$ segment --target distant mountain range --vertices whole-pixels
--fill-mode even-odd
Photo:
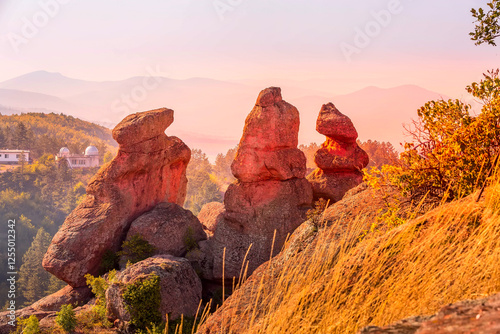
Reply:
[[[193,148],[200,148],[210,156],[226,151],[237,144],[241,135],[246,115],[250,112],[261,89],[267,87],[259,87],[253,83],[241,83],[200,78],[181,80],[159,77],[135,77],[119,81],[94,82],[69,78],[57,73],[37,71],[5,81],[0,83],[0,111],[3,115],[25,112],[53,112],[67,114],[105,126],[112,127],[128,114],[160,107],[167,107],[175,110],[175,122],[166,132],[170,135],[177,135]],[[417,117],[417,109],[428,101],[447,97],[414,85],[408,85],[385,89],[374,87],[370,87],[345,95],[336,95],[285,84],[281,86],[284,99],[297,107],[301,114],[300,143],[321,142],[325,139],[315,131],[316,118],[322,104],[332,102],[345,114],[352,119],[362,140],[372,139],[382,141],[390,141],[397,148],[404,139],[403,132],[403,123],[409,123]],[[269,82],[267,86],[280,86],[278,82]]]

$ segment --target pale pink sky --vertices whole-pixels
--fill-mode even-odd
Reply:
[[[146,67],[161,67],[164,76],[175,78],[204,77],[231,81],[248,80],[265,83],[272,79],[296,81],[302,86],[335,94],[347,93],[367,86],[390,87],[405,84],[414,84],[454,97],[464,96],[464,86],[479,78],[485,70],[499,66],[499,48],[474,45],[467,34],[473,29],[470,8],[484,6],[487,0],[422,0],[418,1],[404,0],[313,0],[141,0],[85,0],[36,0],[28,1],[0,0],[0,81],[38,70],[58,72],[70,77],[91,80],[112,80],[147,74]],[[348,61],[345,53],[346,46],[357,48]],[[359,31],[369,32],[368,39],[361,37]]]

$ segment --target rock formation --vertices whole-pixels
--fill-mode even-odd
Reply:
[[[206,215],[213,218],[201,220],[206,229],[213,232],[213,236],[203,246],[213,258],[213,267],[204,272],[205,278],[222,279],[224,261],[224,278],[239,277],[244,259],[248,261],[249,274],[262,263],[268,260],[273,249],[275,255],[280,250],[288,234],[293,232],[304,220],[305,214],[312,201],[312,188],[305,178],[306,168],[306,159],[303,153],[297,148],[300,119],[298,109],[282,100],[280,88],[271,87],[261,92],[253,109],[246,120],[244,131],[235,159],[232,165],[232,171],[238,181],[229,186],[224,199],[225,212],[218,208],[218,214]],[[274,230],[276,233],[273,246]]]
[[[175,256],[184,256],[190,245],[206,239],[206,235],[199,220],[188,210],[186,210],[174,203],[160,203],[152,210],[142,215],[131,223],[126,240],[135,235],[140,235],[153,246],[156,247],[156,254],[169,254]]]
[[[313,188],[315,199],[324,198],[329,200],[333,203],[339,201],[349,189],[353,188],[362,182],[363,177],[361,170],[369,164],[369,156],[357,145],[356,141],[358,134],[351,120],[340,112],[332,103],[323,105],[318,117],[316,129],[320,133],[326,136],[327,138],[315,155],[315,162],[318,168],[307,177]]]
[[[139,262],[118,273],[115,279],[106,291],[107,313],[109,318],[113,320],[130,321],[130,315],[126,309],[123,296],[126,286],[148,278],[153,273],[159,276],[160,280],[160,313],[165,321],[165,315],[169,314],[170,320],[176,320],[182,313],[185,316],[191,317],[195,315],[201,298],[202,288],[201,281],[191,266],[188,260],[167,255],[158,255]]]
[[[402,320],[394,324],[383,327],[370,326],[363,329],[358,333],[363,334],[443,334],[447,333],[462,334],[474,333],[491,334],[496,334],[500,333],[500,293],[486,298],[473,301],[463,301],[448,305],[444,307],[434,316],[418,316]]]
[[[223,218],[221,214],[225,211],[223,203],[217,202],[212,202],[204,205],[198,214],[198,218],[203,227],[204,230],[208,237],[212,237],[219,218]]]
[[[65,304],[82,305],[88,302],[92,297],[92,293],[89,288],[85,287],[77,288],[72,288],[71,286],[67,286],[62,289],[52,294],[41,299],[35,303],[27,307],[15,311],[15,315],[17,319],[29,318],[31,315],[35,315],[40,320],[51,316],[55,316],[56,312],[60,310],[61,306]],[[8,325],[10,311],[0,312],[0,334],[8,334],[16,330],[9,323]]]
[[[74,287],[85,286],[85,274],[98,274],[102,256],[107,250],[114,251],[118,250],[133,220],[162,202],[169,202],[183,205],[186,193],[186,167],[190,159],[190,150],[179,138],[166,136],[164,131],[173,121],[173,111],[165,108],[151,111],[133,114],[127,117],[114,128],[113,136],[120,146],[116,157],[96,174],[87,187],[87,197],[68,217],[53,239],[43,261],[43,265],[45,269]]]

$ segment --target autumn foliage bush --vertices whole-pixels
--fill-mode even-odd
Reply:
[[[483,80],[467,87],[467,91],[482,104],[481,110],[477,115],[473,114],[471,106],[458,100],[447,100],[431,101],[418,110],[419,119],[413,122],[413,126],[407,129],[412,138],[411,142],[405,144],[405,150],[400,156],[399,164],[385,166],[380,170],[372,169],[367,175],[366,179],[374,186],[381,182],[395,186],[401,190],[403,194],[413,200],[420,200],[424,198],[431,201],[453,200],[468,195],[485,184],[500,151],[500,85],[499,70],[486,72]]]

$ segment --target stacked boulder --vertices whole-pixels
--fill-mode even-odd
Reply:
[[[356,142],[358,134],[351,120],[340,112],[332,103],[323,105],[318,117],[316,128],[319,133],[325,135],[327,138],[315,155],[315,162],[318,168],[310,174],[307,178],[312,185],[315,199],[323,198],[328,200],[332,203],[339,201],[347,191],[362,183],[363,177],[361,170],[369,164],[369,158],[367,153],[360,148]]]
[[[298,109],[282,99],[280,88],[272,87],[261,92],[253,109],[246,119],[244,130],[232,168],[233,174],[238,180],[229,186],[224,199],[225,212],[219,207],[213,208],[218,214],[208,215],[201,222],[214,234],[210,239],[202,244],[202,248],[213,260],[212,265],[204,270],[204,277],[214,279],[239,277],[242,267],[248,265],[248,273],[279,252],[286,239],[304,220],[306,212],[312,204],[312,187],[305,178],[306,170],[306,157],[297,147],[300,121]]]
[[[87,188],[87,196],[79,206],[69,215],[53,239],[43,260],[43,268],[73,287],[86,286],[85,275],[89,273],[93,275],[99,274],[102,257],[108,251],[114,252],[118,251],[132,222],[142,214],[152,209],[161,202],[167,202],[183,205],[185,199],[187,182],[186,169],[191,153],[190,149],[177,137],[168,137],[164,131],[173,121],[173,110],[164,108],[130,115],[113,129],[113,138],[120,144],[117,156],[108,164],[102,167],[90,182]]]

